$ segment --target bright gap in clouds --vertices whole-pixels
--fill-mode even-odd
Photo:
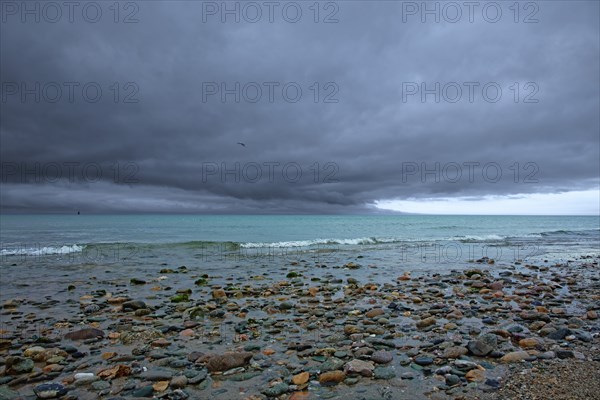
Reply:
[[[561,193],[541,194],[542,193],[505,196],[463,197],[451,198],[431,198],[400,200],[386,200],[376,201],[376,207],[385,210],[390,210],[411,213],[434,214],[481,215],[600,215],[600,190],[588,190],[586,191],[574,191]]]

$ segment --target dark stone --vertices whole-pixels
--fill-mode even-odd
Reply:
[[[335,357],[331,357],[321,364],[320,368],[321,372],[326,372],[338,370],[342,369],[343,365],[344,365],[344,361]]]
[[[375,337],[367,337],[364,341],[372,345],[378,345],[393,348],[397,347],[393,341],[391,341]]]
[[[0,400],[10,400],[15,399],[19,397],[19,393],[14,391],[13,391],[7,387],[3,386],[0,386]]]
[[[508,332],[515,333],[523,332],[526,329],[521,325],[515,324],[517,325],[513,325],[507,328]]]
[[[576,338],[584,342],[591,342],[593,338],[591,334],[590,333],[580,329],[577,329],[572,331],[572,334],[576,336]]]
[[[547,335],[547,338],[554,340],[562,340],[567,336],[571,334],[571,330],[567,328],[561,328]]]
[[[194,351],[190,353],[189,353],[187,357],[187,359],[191,362],[193,362],[206,355],[202,352],[198,351]]]
[[[150,384],[150,386],[146,386],[138,389],[132,392],[131,395],[132,397],[141,398],[146,398],[153,397],[153,388]]]
[[[92,304],[87,306],[84,308],[84,313],[87,314],[92,314],[97,312],[100,311],[100,306],[99,306],[96,304]]]
[[[225,311],[223,310],[214,310],[209,313],[209,317],[214,318],[223,318],[225,315]]]
[[[261,348],[262,347],[258,344],[248,344],[244,346],[244,351],[250,352],[253,351],[259,351]],[[309,348],[311,347],[309,344]],[[298,351],[300,351],[299,349]],[[297,348],[296,349],[297,351]]]
[[[467,346],[468,350],[474,355],[482,357],[487,355],[496,349],[497,345],[497,339],[496,335],[492,334],[485,334],[476,339],[469,342]]]
[[[556,356],[560,359],[574,358],[574,354],[573,351],[569,350],[557,350],[556,352]]]
[[[401,379],[410,380],[414,379],[414,377],[413,373],[409,372],[406,372],[401,374]]]
[[[231,381],[245,381],[253,378],[257,376],[261,375],[261,371],[251,371],[247,372],[230,375],[223,377],[223,379]]]
[[[147,381],[166,381],[171,380],[172,376],[173,378],[173,374],[171,371],[163,370],[155,369],[157,370],[150,370],[146,371],[139,375],[141,376],[139,377]]]
[[[376,363],[381,364],[386,364],[392,361],[393,360],[393,356],[391,352],[383,351],[375,351],[371,356],[371,360]]]
[[[199,373],[192,377],[188,379],[188,383],[193,385],[199,383],[203,381],[207,378],[208,374],[208,371],[205,369],[203,369],[199,371]]]
[[[539,320],[547,322],[550,322],[550,318],[547,314],[538,312],[536,311],[524,311],[519,314],[519,317],[523,319],[524,320]]]
[[[299,352],[307,350],[313,347],[311,346],[313,345],[306,343],[296,343],[298,344],[293,344],[289,346],[288,345],[288,349],[297,351]],[[255,350],[261,349],[260,348],[260,346],[258,345],[253,345],[259,348]]]
[[[34,363],[32,359],[21,357],[15,356],[11,356],[6,358],[5,363],[5,370],[6,374],[11,375],[16,375],[31,372],[34,367]]]
[[[60,397],[66,394],[67,390],[62,384],[56,383],[45,383],[32,388],[37,397],[41,399],[47,399]]]
[[[139,309],[143,309],[147,308],[146,304],[142,301],[138,300],[134,300],[130,301],[127,301],[122,304],[123,310],[126,311],[134,311]]]
[[[422,356],[414,358],[414,362],[418,365],[423,366],[425,366],[433,364],[433,360],[434,361],[432,357]]]
[[[451,374],[447,376],[446,375],[445,381],[448,386],[453,386],[461,383],[461,378],[456,375]]]
[[[279,383],[269,388],[264,389],[261,393],[268,397],[276,397],[288,392],[289,388],[288,384],[283,383]]]
[[[227,352],[220,355],[216,355],[208,356],[207,368],[210,372],[225,371],[234,368],[241,367],[247,364],[254,354],[250,352]]]
[[[374,369],[374,378],[377,379],[383,379],[387,380],[395,378],[396,374],[394,370],[390,367],[378,367]]]
[[[104,337],[105,335],[103,331],[95,328],[85,328],[80,330],[68,333],[64,337],[65,339],[74,340],[84,340],[93,339],[99,337]]]
[[[496,379],[487,379],[484,384],[494,388],[499,388],[500,386],[500,381],[499,381]]]
[[[488,354],[488,357],[496,358],[500,358],[504,356],[506,354],[503,352],[498,350],[494,350]]]
[[[78,350],[76,347],[68,345],[63,345],[65,346],[61,346],[61,347],[66,353],[71,354],[78,352]]]

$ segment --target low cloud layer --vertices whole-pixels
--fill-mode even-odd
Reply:
[[[535,193],[558,193],[598,188],[600,169],[600,81],[599,4],[595,2],[520,2],[518,12],[507,3],[482,2],[471,10],[459,3],[430,2],[428,14],[420,2],[320,2],[280,2],[271,10],[260,2],[120,2],[118,13],[105,2],[83,3],[70,14],[63,6],[60,17],[42,2],[29,2],[29,14],[20,1],[2,3],[0,72],[2,85],[0,134],[2,167],[2,212],[138,212],[275,213],[350,213],[375,212],[378,201],[426,198],[478,197]]]

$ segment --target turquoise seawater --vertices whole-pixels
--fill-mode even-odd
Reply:
[[[192,263],[198,260],[219,263],[253,261],[263,258],[309,258],[321,254],[338,254],[340,258],[360,254],[382,262],[401,262],[409,264],[457,263],[486,256],[508,262],[535,257],[567,257],[580,254],[597,254],[600,250],[600,216],[424,216],[420,215],[372,216],[291,216],[105,215],[1,215],[0,220],[0,252],[2,265],[61,264],[128,264],[142,265],[147,262]]]

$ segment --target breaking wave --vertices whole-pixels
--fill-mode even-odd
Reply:
[[[0,250],[0,255],[4,256],[23,255],[33,256],[56,255],[60,255],[83,252],[85,246],[75,244],[73,245],[53,246],[35,247],[31,247],[27,248],[21,247],[4,249]]]

